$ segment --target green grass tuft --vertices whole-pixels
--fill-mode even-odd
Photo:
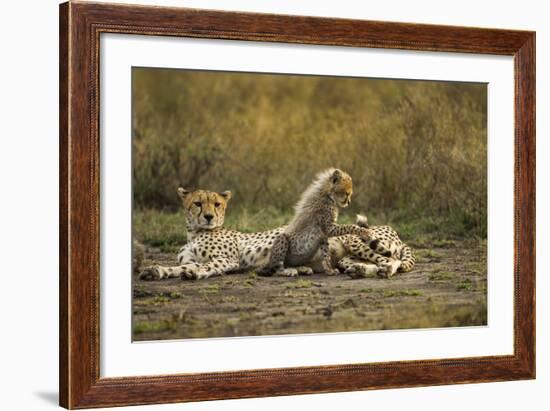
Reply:
[[[408,218],[389,215],[379,215],[374,211],[369,213],[369,220],[372,225],[381,224],[389,224],[400,233],[402,239],[414,248],[417,258],[441,259],[441,253],[430,248],[449,248],[455,246],[456,241],[448,238],[455,236],[453,229],[442,220],[439,225],[425,224],[425,220],[433,222],[433,218],[415,217],[417,221],[411,222]],[[187,236],[184,218],[182,212],[173,212],[150,209],[134,210],[133,225],[134,237],[146,245],[159,248],[161,252],[170,253],[176,253],[179,248],[186,243]],[[244,232],[256,232],[276,228],[289,222],[292,217],[292,209],[285,212],[272,209],[255,210],[241,207],[235,210],[229,206],[224,226],[228,228]],[[338,220],[342,224],[349,224],[354,222],[355,218],[351,213],[342,213]],[[487,240],[471,236],[471,241],[483,243]]]
[[[456,275],[452,273],[448,272],[436,272],[429,275],[429,281],[435,281],[433,282],[442,281],[449,281],[455,279]]]
[[[293,289],[310,288],[314,285],[313,284],[311,280],[298,279],[298,280],[291,282],[287,282],[283,283],[283,286],[288,289]]]
[[[420,296],[422,295],[421,291],[412,289],[406,289],[402,290],[383,290],[381,295],[385,298],[397,297],[404,296]]]
[[[139,334],[151,332],[160,332],[172,330],[174,329],[174,325],[172,322],[164,320],[154,322],[141,322],[134,325],[133,330],[134,334]]]

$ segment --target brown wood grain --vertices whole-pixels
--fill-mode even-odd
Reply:
[[[338,19],[223,12],[188,9],[70,2],[60,5],[60,404],[67,408],[81,408],[313,393],[526,379],[535,377],[535,36],[534,32]],[[99,107],[99,50],[101,33],[120,33],[327,45],[449,52],[482,53],[515,56],[515,239],[514,355],[507,356],[309,367],[144,377],[100,378],[99,369]]]
[[[60,404],[69,404],[68,391],[69,382],[68,343],[69,336],[68,319],[69,296],[68,277],[68,259],[69,255],[68,248],[68,174],[68,112],[69,105],[68,92],[68,9],[68,3],[60,5],[59,28],[60,32],[59,43],[59,100],[60,104],[59,111],[59,180],[60,184],[59,193],[59,267],[60,272],[59,283],[59,294],[60,302],[59,325],[60,352],[59,359],[59,398]]]

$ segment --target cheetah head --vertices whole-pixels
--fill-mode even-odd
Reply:
[[[332,173],[330,177],[331,186],[330,190],[330,194],[332,198],[336,203],[340,207],[345,208],[350,204],[353,190],[352,183],[352,179],[350,175],[343,171],[336,168]]]
[[[212,230],[223,225],[224,221],[226,207],[231,195],[231,191],[226,191],[219,193],[206,190],[189,191],[181,187],[177,191],[182,203],[187,223],[188,229],[193,230],[201,229],[202,230]]]

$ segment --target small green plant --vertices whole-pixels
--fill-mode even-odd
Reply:
[[[283,283],[284,287],[288,289],[294,289],[309,288],[313,286],[313,285],[312,281],[308,280],[299,279],[295,281]]]
[[[417,250],[416,252],[416,256],[420,258],[429,259],[437,259],[441,258],[441,254],[435,251],[431,250]]]
[[[456,241],[445,239],[438,239],[433,241],[433,246],[439,248],[451,248],[456,246]]]
[[[247,287],[253,287],[256,283],[256,279],[252,278],[247,278],[249,279],[244,280],[244,286]]]
[[[167,297],[163,295],[158,295],[153,298],[153,305],[163,305],[170,302],[170,299]]]
[[[402,290],[383,290],[382,295],[385,299],[386,298],[405,296],[421,296],[422,294],[419,290],[409,289],[406,289]]]
[[[140,334],[148,332],[150,333],[167,331],[172,330],[176,327],[172,321],[165,320],[161,320],[156,322],[141,322],[134,325],[133,330],[134,334]]]
[[[447,281],[452,280],[456,277],[453,273],[447,272],[435,272],[429,275],[429,281],[435,281],[433,282],[443,281]]]
[[[214,294],[219,293],[220,289],[220,288],[219,284],[215,283],[213,283],[205,286],[202,291],[205,293],[212,294]]]
[[[469,291],[473,290],[473,284],[471,280],[469,279],[463,279],[457,286],[457,290],[460,291]]]
[[[399,291],[399,295],[404,296],[420,296],[422,295],[421,291],[413,289],[404,289],[406,290],[401,290]]]

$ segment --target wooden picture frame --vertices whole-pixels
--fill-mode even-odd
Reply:
[[[60,405],[69,408],[82,408],[330,392],[527,379],[535,378],[535,32],[306,17],[212,11],[190,9],[70,2],[60,5]],[[513,56],[515,76],[515,136],[514,339],[514,355],[452,359],[388,362],[380,363],[184,374],[147,377],[100,378],[99,365],[99,229],[99,53],[101,33],[110,33],[240,40],[429,51],[473,53]]]

